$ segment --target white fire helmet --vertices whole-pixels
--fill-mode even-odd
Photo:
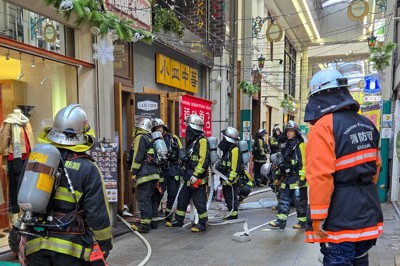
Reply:
[[[341,73],[336,70],[332,68],[327,68],[316,73],[312,78],[309,84],[310,91],[309,96],[311,96],[319,92],[333,88],[349,87],[348,86],[348,80]]]
[[[140,128],[146,131],[151,132],[152,124],[150,119],[146,117],[139,117],[136,122],[135,126],[136,128]]]
[[[234,128],[229,126],[226,129],[222,131],[223,135],[226,139],[228,142],[233,143],[235,144],[239,142],[239,135],[238,131]]]
[[[72,104],[68,106],[61,109],[56,115],[54,119],[53,126],[46,137],[53,142],[63,145],[71,145],[83,144],[87,142],[87,140],[84,135],[84,134],[90,130],[90,126],[87,120],[86,112],[83,109],[79,104]]]
[[[188,116],[186,122],[187,125],[196,130],[204,132],[203,131],[204,123],[203,119],[199,116],[195,114],[192,114]]]

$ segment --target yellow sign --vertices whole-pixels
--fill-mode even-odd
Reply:
[[[198,73],[197,69],[190,68],[190,78],[189,76],[190,82],[190,91],[194,93],[197,93],[198,89]]]
[[[170,58],[160,54],[156,54],[156,82],[161,84],[170,85],[171,81],[171,60]]]
[[[156,54],[156,82],[187,91],[194,93],[198,93],[198,80],[199,82],[198,74],[198,70],[190,67],[168,57],[160,54]]]
[[[181,64],[181,83],[179,88],[181,88],[183,90],[189,91],[190,89],[190,84],[189,79],[190,69],[187,65]]]
[[[181,81],[181,77],[180,70],[181,72],[180,62],[179,62],[175,60],[171,59],[171,81],[170,86],[173,87],[180,88],[181,84],[180,79]]]
[[[354,0],[349,4],[348,9],[348,16],[353,20],[363,20],[366,15],[368,14],[369,10],[369,3],[363,0]]]

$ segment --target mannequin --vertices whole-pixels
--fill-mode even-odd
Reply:
[[[0,128],[0,152],[3,156],[3,158],[7,158],[7,169],[9,196],[9,204],[10,226],[18,219],[19,207],[17,200],[18,192],[18,182],[23,165],[28,158],[32,147],[34,146],[34,139],[31,126],[30,127],[29,119],[22,113],[20,109],[14,109],[3,122]]]

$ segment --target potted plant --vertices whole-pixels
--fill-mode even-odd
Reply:
[[[379,72],[383,71],[386,67],[390,65],[390,61],[393,50],[395,49],[397,45],[395,43],[391,42],[387,42],[386,44],[378,46],[371,47],[369,52],[369,56],[368,60],[374,63],[373,68]]]
[[[184,30],[185,28],[183,24],[175,14],[172,10],[163,8],[159,6],[155,6],[154,9],[153,30],[153,32],[158,33],[159,33],[161,29],[164,29],[165,31],[169,31],[173,32],[177,34],[179,38],[182,38],[184,34]]]
[[[280,107],[282,107],[285,114],[288,110],[292,110],[295,109],[295,105],[294,105],[293,101],[287,99],[283,99],[280,103]]]
[[[259,86],[255,85],[252,83],[248,81],[242,80],[239,84],[238,86],[239,90],[240,90],[245,94],[252,96],[256,94],[260,91],[261,88]]]

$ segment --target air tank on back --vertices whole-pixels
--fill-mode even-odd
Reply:
[[[247,141],[243,140],[239,141],[239,149],[242,155],[242,160],[245,165],[250,161],[250,152],[248,150],[248,146]]]
[[[153,131],[151,135],[152,135],[154,150],[155,148],[155,152],[159,158],[164,158],[165,160],[168,153],[168,150],[164,140],[161,132],[157,131]]]
[[[215,137],[211,136],[207,138],[209,143],[210,149],[210,157],[211,163],[215,163],[216,162],[218,158],[217,149],[217,139]]]
[[[18,195],[18,203],[21,209],[24,211],[41,214],[45,214],[46,212],[49,200],[54,188],[54,184],[56,179],[56,175],[61,159],[61,155],[58,149],[49,144],[36,144],[32,150],[25,168],[24,176],[21,182],[20,189]]]

